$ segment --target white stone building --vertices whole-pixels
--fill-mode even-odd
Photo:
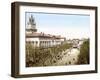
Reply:
[[[31,18],[30,16],[26,26],[26,43],[30,43],[31,44],[35,47],[50,47],[62,44],[66,39],[65,37],[62,37],[58,35],[55,35],[47,34],[43,32],[37,32],[36,25],[35,21],[32,15],[31,14]]]

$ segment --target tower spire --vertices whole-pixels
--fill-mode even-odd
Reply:
[[[31,32],[37,32],[35,19],[34,18],[32,14],[31,15],[28,20],[26,28],[26,31]]]

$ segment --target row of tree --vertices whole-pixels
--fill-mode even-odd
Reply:
[[[33,66],[31,67],[36,66],[50,66],[54,64],[55,62],[56,64],[57,59],[60,59],[61,57],[62,52],[70,48],[71,46],[72,48],[72,44],[65,43],[65,44],[55,46],[46,48],[40,47],[34,47],[30,44],[26,43],[26,67],[29,67]]]
[[[89,39],[88,39],[84,41],[80,48],[80,53],[78,57],[78,61],[77,64],[89,64]]]

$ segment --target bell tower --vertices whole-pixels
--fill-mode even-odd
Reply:
[[[31,15],[28,20],[28,21],[26,25],[26,32],[28,33],[32,33],[37,32],[35,19],[34,19],[33,15]]]

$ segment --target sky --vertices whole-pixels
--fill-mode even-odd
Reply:
[[[43,32],[49,34],[56,35],[60,35],[67,38],[67,39],[80,38],[78,39],[85,38],[89,38],[90,32],[90,16],[88,15],[83,15],[67,14],[60,14],[44,13],[30,12],[26,12],[25,14],[26,18],[26,25],[28,21],[28,20],[31,15],[33,15],[34,18],[36,23],[36,27],[38,31],[39,32]]]

